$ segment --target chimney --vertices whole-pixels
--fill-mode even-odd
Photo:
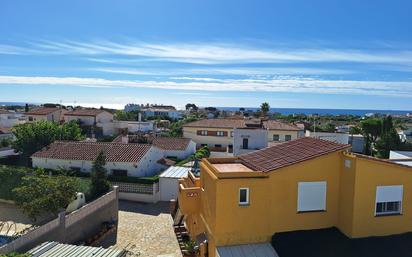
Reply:
[[[128,144],[129,140],[128,135],[122,135],[121,139],[121,143],[124,144]]]
[[[138,114],[138,121],[141,122],[142,120],[142,116],[140,111]]]

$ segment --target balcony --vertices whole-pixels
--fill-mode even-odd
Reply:
[[[183,214],[185,215],[189,214],[193,214],[199,212],[200,208],[200,194],[201,190],[200,185],[200,179],[193,176],[193,175],[190,171],[187,178],[181,179],[179,181],[179,205]]]

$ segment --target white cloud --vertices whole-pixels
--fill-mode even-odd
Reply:
[[[31,47],[28,48],[0,45],[0,53],[13,54],[32,52],[47,54],[68,54],[86,56],[120,56],[149,58],[156,60],[197,64],[216,64],[239,63],[296,63],[319,62],[344,62],[367,63],[406,64],[412,64],[412,50],[398,51],[391,50],[371,51],[352,49],[312,48],[286,48],[283,46],[279,47],[263,48],[252,47],[240,44],[229,43],[225,44],[207,43],[208,42],[187,44],[181,43],[156,43],[134,42],[119,43],[115,42],[101,40],[88,42],[66,41],[48,41],[44,40],[36,43],[30,43]],[[106,58],[101,60],[108,62],[114,62]],[[99,61],[98,57],[93,61]]]
[[[92,87],[146,88],[152,88],[174,90],[207,91],[230,91],[249,92],[253,91],[258,92],[274,92],[297,93],[345,94],[390,96],[405,97],[412,97],[412,82],[386,81],[365,81],[343,80],[327,80],[293,77],[289,76],[285,77],[276,77],[265,79],[222,79],[218,81],[213,80],[209,81],[202,80],[202,81],[193,80],[183,81],[163,81],[147,80],[143,81],[131,80],[113,80],[97,78],[61,77],[35,77],[13,76],[0,76],[0,84],[7,85],[44,85]]]

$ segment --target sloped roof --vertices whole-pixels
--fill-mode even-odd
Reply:
[[[81,246],[65,244],[60,243],[56,242],[45,242],[40,245],[32,249],[28,253],[33,257],[46,257],[53,256],[76,257],[119,257],[126,256],[126,252],[124,250],[114,249],[106,249],[101,247]]]
[[[70,111],[65,114],[65,116],[90,116],[94,117],[101,113],[106,112],[108,111],[97,109],[76,109],[71,111]]]
[[[145,144],[127,144],[107,142],[87,142],[65,141],[55,141],[55,142],[41,150],[33,154],[32,157],[53,159],[74,160],[94,161],[102,150],[105,153],[107,162],[129,162],[138,163],[149,150],[152,146]]]
[[[8,114],[11,112],[6,111],[8,110],[0,109],[0,114]]]
[[[152,144],[157,147],[164,150],[186,150],[191,140],[192,139],[186,138],[182,138],[164,137],[157,137],[153,139]]]
[[[169,167],[169,168],[159,175],[159,177],[168,178],[181,178],[186,177],[188,176],[188,172],[192,169],[190,167],[174,166]]]
[[[31,111],[24,113],[27,115],[47,115],[62,109],[55,107],[40,107],[30,110]]]
[[[236,128],[244,128],[248,127],[247,124],[259,124],[261,120],[255,119],[235,119],[227,118],[225,119],[205,119],[192,122],[183,125],[183,127],[188,127],[211,128],[229,128],[227,129]],[[272,130],[288,130],[297,131],[302,130],[294,125],[282,122],[275,120],[267,120],[263,122],[263,127]]]
[[[239,156],[239,158],[242,162],[245,165],[256,171],[268,172],[277,169],[311,159],[334,152],[344,150],[350,148],[350,145],[345,145],[325,140],[308,137],[304,137],[298,139],[249,153]]]

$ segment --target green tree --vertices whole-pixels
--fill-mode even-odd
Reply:
[[[354,127],[350,127],[349,132],[351,135],[355,135],[362,134],[363,132],[361,128],[357,126],[352,126]]]
[[[109,191],[110,187],[110,185],[107,178],[107,172],[105,168],[104,167],[106,164],[106,158],[104,153],[100,152],[96,159],[93,163],[93,166],[91,174],[91,194],[93,198],[96,198],[105,193]]]
[[[77,178],[62,176],[57,176],[51,177],[46,175],[36,174],[23,177],[22,185],[12,190],[14,191],[17,205],[22,208],[23,212],[35,222],[39,216],[43,214],[51,214],[56,215],[70,203],[74,198],[78,187]]]
[[[382,132],[381,136],[376,142],[375,146],[376,152],[376,156],[380,158],[389,158],[390,149],[391,150],[397,150],[400,148],[401,142],[399,136],[396,131],[393,125],[393,121],[391,116],[386,116],[382,121]]]
[[[23,124],[13,127],[12,130],[16,138],[13,144],[14,148],[19,151],[23,153],[24,157],[28,157],[34,153],[40,150],[44,147],[50,144],[56,140],[78,140],[82,139],[81,131],[79,125],[75,121],[67,123],[60,125],[54,122],[50,121],[38,121],[36,122]]]
[[[117,110],[114,115],[114,116],[116,120],[125,121],[136,121],[138,117],[138,112],[136,111],[126,112],[122,110]]]
[[[266,116],[270,109],[270,107],[269,103],[265,102],[261,104],[260,109],[261,113],[265,116]]]
[[[382,132],[382,120],[378,118],[369,118],[365,120],[364,120],[360,123],[363,133],[365,140],[365,142],[364,153],[368,155],[373,155],[373,151],[374,145],[377,139],[381,136]]]
[[[61,134],[60,140],[64,140],[77,141],[81,140],[84,138],[81,133],[82,132],[78,122],[74,120],[71,121],[63,124],[59,127],[60,129],[60,136]]]

